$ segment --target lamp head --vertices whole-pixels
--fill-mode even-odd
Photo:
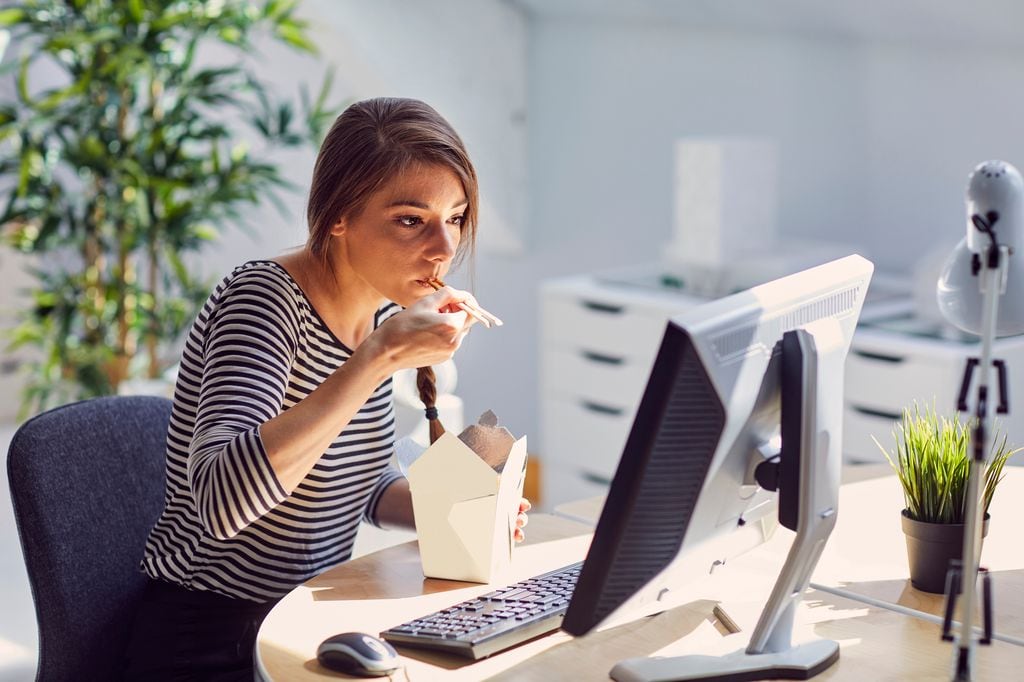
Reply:
[[[994,245],[1009,247],[1005,292],[1000,297],[995,336],[1006,336],[1024,333],[1024,179],[1016,168],[1002,161],[987,161],[977,166],[969,177],[966,195],[967,233],[945,263],[937,285],[937,298],[940,311],[949,322],[962,330],[978,335],[982,334],[983,295],[979,267],[984,267],[989,249]]]
[[[1012,250],[1020,251],[1024,237],[1024,222],[1024,179],[1015,167],[1002,161],[988,161],[977,166],[969,177],[966,195],[967,223],[967,245],[973,253],[983,254],[995,240],[1000,245],[1008,246]]]

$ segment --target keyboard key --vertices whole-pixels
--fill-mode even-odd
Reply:
[[[517,599],[521,599],[524,597],[529,597],[532,593],[528,590],[515,590],[502,597],[502,601],[512,601]]]
[[[393,632],[406,633],[412,633],[416,632],[416,628],[409,626],[399,626],[392,629]]]

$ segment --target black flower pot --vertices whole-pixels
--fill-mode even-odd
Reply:
[[[961,559],[964,536],[964,524],[946,524],[922,522],[910,518],[905,509],[901,513],[903,531],[905,532],[912,587],[930,593],[945,593],[946,574],[951,560]],[[989,518],[987,513],[983,520],[982,534],[983,538],[987,535]]]

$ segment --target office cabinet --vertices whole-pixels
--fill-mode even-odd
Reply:
[[[605,492],[614,473],[669,317],[699,304],[701,299],[668,289],[607,282],[591,275],[547,281],[541,287],[540,412],[540,455],[544,458],[543,503],[547,507]]]
[[[940,414],[953,415],[967,358],[980,355],[978,338],[938,324],[915,318],[908,302],[883,314],[864,315],[856,331],[846,365],[845,383],[844,452],[847,460],[857,462],[886,462],[884,455],[872,438],[891,450],[894,444],[893,429],[901,418],[902,410],[917,402],[922,408],[934,406]],[[1008,392],[1011,399],[1024,393],[1024,337],[997,339],[993,345],[993,358],[1006,360],[1008,369]],[[998,425],[1013,443],[1024,445],[1024,422],[1019,415],[1024,407],[1012,403],[1009,418],[996,416]],[[977,378],[977,371],[969,395],[970,404],[973,409]]]
[[[705,301],[667,287],[632,285],[595,276],[578,276],[548,281],[541,286],[540,411],[540,455],[544,460],[543,502],[546,507],[604,492],[615,471],[668,319]],[[893,442],[892,432],[905,406],[934,404],[940,413],[952,414],[967,357],[979,353],[977,338],[917,319],[903,287],[876,275],[847,359],[844,394],[844,456],[851,462],[885,462],[872,437],[888,448]],[[1008,362],[1010,396],[1024,396],[1024,337],[997,340],[994,355]],[[1012,443],[1024,445],[1024,418],[1000,420]]]

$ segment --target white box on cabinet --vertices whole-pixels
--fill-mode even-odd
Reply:
[[[677,140],[675,144],[674,200],[675,205],[673,239],[666,248],[666,255],[677,262],[716,268],[726,266],[738,256],[773,250],[775,246],[778,185],[778,144],[770,138],[746,137],[690,137]]]

